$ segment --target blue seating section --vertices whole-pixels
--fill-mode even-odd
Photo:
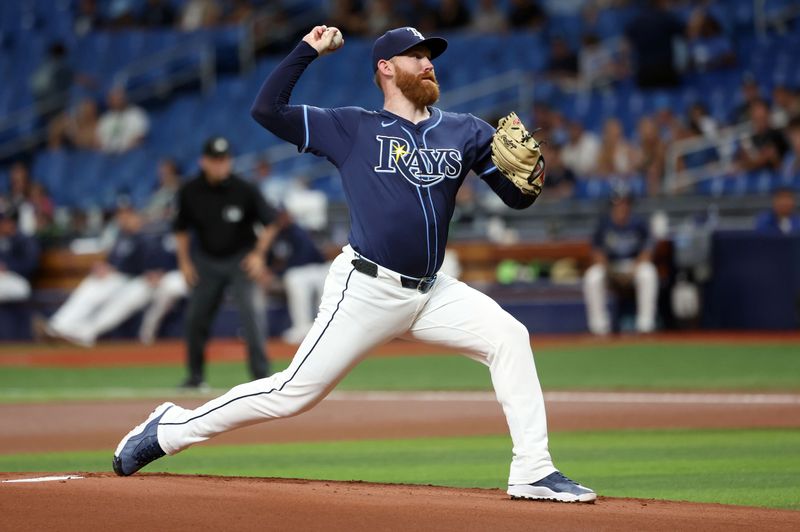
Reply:
[[[275,67],[276,58],[261,60],[249,74],[224,75],[236,63],[240,28],[221,28],[187,34],[172,30],[97,32],[78,38],[72,32],[72,8],[70,0],[31,0],[24,2],[0,2],[0,71],[4,79],[17,81],[0,86],[0,116],[31,104],[27,81],[34,68],[46,54],[48,44],[58,37],[66,42],[76,71],[95,77],[98,85],[89,92],[97,98],[107,90],[115,72],[136,59],[196,38],[214,44],[222,74],[213,93],[183,91],[166,102],[154,102],[149,108],[152,130],[143,147],[121,157],[77,152],[37,153],[33,175],[47,184],[58,203],[70,206],[107,205],[119,191],[125,191],[141,202],[155,185],[157,158],[165,156],[175,157],[187,173],[194,171],[200,144],[213,133],[229,136],[238,154],[256,152],[279,143],[248,116],[250,106],[265,76]],[[464,34],[445,35],[451,43],[447,53],[437,62],[437,74],[445,91],[517,68],[533,75],[533,99],[547,103],[598,133],[609,116],[620,119],[628,136],[634,136],[637,121],[643,115],[667,108],[680,117],[693,102],[704,102],[716,120],[726,124],[739,101],[739,89],[744,71],[752,73],[767,92],[779,84],[800,85],[800,27],[781,36],[756,37],[753,25],[753,1],[735,0],[710,6],[732,39],[739,61],[735,68],[686,75],[682,89],[650,92],[639,91],[632,82],[621,82],[612,89],[581,94],[565,93],[541,74],[546,70],[548,42],[554,35],[561,35],[575,46],[589,30],[604,38],[618,37],[636,10],[630,7],[601,10],[594,20],[553,7],[547,26],[541,31],[484,36]],[[373,83],[369,62],[371,41],[349,38],[347,47],[323,61],[315,62],[296,87],[294,101],[330,106],[355,104],[370,108],[380,108],[381,98]],[[764,192],[777,178],[743,176],[720,185],[712,181],[701,184],[696,191],[703,194]],[[495,112],[515,99],[512,89],[452,108],[457,111]],[[278,164],[277,172],[300,173],[317,160],[306,156]],[[577,197],[593,198],[605,194],[604,186],[590,179],[578,186]],[[342,194],[337,179],[325,175],[312,184],[335,198]],[[156,70],[129,81],[130,89],[162,76],[162,72]],[[781,9],[792,3],[788,0],[768,0],[767,11]],[[302,1],[303,7],[325,10],[321,0]],[[687,19],[693,8],[685,7],[678,14]],[[22,134],[30,125],[0,135]],[[165,65],[164,70],[176,69],[186,64]],[[634,179],[634,187],[644,189],[640,179]],[[82,96],[85,89],[77,89],[75,98]],[[467,2],[474,9],[478,0]]]

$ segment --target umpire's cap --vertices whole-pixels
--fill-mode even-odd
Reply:
[[[203,147],[203,155],[214,158],[222,158],[230,155],[230,143],[226,138],[219,136],[208,138]]]
[[[445,39],[438,37],[425,38],[419,31],[412,27],[403,27],[388,31],[376,40],[373,46],[372,55],[373,70],[377,72],[377,65],[380,60],[387,60],[403,53],[415,46],[422,44],[426,45],[429,49],[431,53],[431,60],[442,54],[446,49],[448,44]]]

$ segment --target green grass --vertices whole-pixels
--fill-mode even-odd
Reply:
[[[659,344],[583,346],[579,348],[541,349],[535,353],[541,383],[546,390],[738,390],[800,391],[800,347],[792,345],[688,345],[663,343]],[[149,366],[86,368],[3,367],[0,373],[0,402],[157,396],[173,393],[175,386],[185,375],[183,366]],[[463,357],[453,355],[380,358],[368,358],[339,384],[339,390],[488,390],[491,386],[488,371],[485,367]],[[211,387],[223,390],[248,379],[244,363],[216,363],[209,366],[208,374]],[[275,362],[275,370],[285,368],[286,361]]]
[[[772,507],[800,510],[800,430],[732,430],[682,431],[627,431],[555,433],[551,435],[551,447],[556,464],[567,474],[607,496],[650,498]],[[510,442],[506,436],[483,437],[227,446],[199,446],[179,455],[158,461],[146,470],[190,474],[276,477],[428,484],[461,487],[503,488],[510,458]],[[80,452],[49,454],[25,454],[0,456],[0,471],[43,471],[52,472],[109,471],[111,449],[98,452]]]

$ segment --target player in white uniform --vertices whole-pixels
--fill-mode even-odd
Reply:
[[[549,454],[544,400],[534,364],[528,330],[486,295],[439,271],[457,191],[472,169],[511,207],[529,207],[536,197],[523,195],[492,163],[490,146],[495,129],[473,116],[447,113],[431,106],[439,97],[431,60],[442,53],[448,44],[441,38],[426,39],[412,27],[389,31],[374,43],[372,65],[384,96],[384,109],[374,112],[354,107],[326,109],[288,104],[292,87],[310,62],[341,45],[337,29],[315,27],[266,80],[252,109],[254,118],[273,132],[304,150],[326,157],[339,168],[351,213],[351,240],[331,266],[316,321],[287,369],[270,377],[243,384],[194,410],[164,403],[120,441],[112,461],[117,474],[129,475],[164,454],[171,455],[223,432],[256,423],[297,415],[315,406],[373,348],[396,337],[454,348],[489,368],[496,395],[504,410],[514,445],[508,492],[512,497],[577,502],[594,502],[596,493],[558,473]]]

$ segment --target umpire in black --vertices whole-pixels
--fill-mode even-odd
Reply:
[[[249,368],[254,379],[266,378],[269,369],[264,346],[266,321],[262,305],[257,304],[258,288],[255,282],[265,274],[264,257],[278,229],[276,221],[277,215],[254,186],[233,174],[229,142],[224,137],[214,137],[205,142],[200,160],[201,174],[184,184],[178,192],[178,210],[174,224],[176,238],[178,265],[191,289],[186,318],[189,375],[182,387],[191,389],[204,388],[204,353],[212,322],[223,298],[226,288],[230,288],[239,312],[248,349]],[[190,230],[196,241],[190,247]],[[260,232],[256,232],[256,224],[261,225]]]

